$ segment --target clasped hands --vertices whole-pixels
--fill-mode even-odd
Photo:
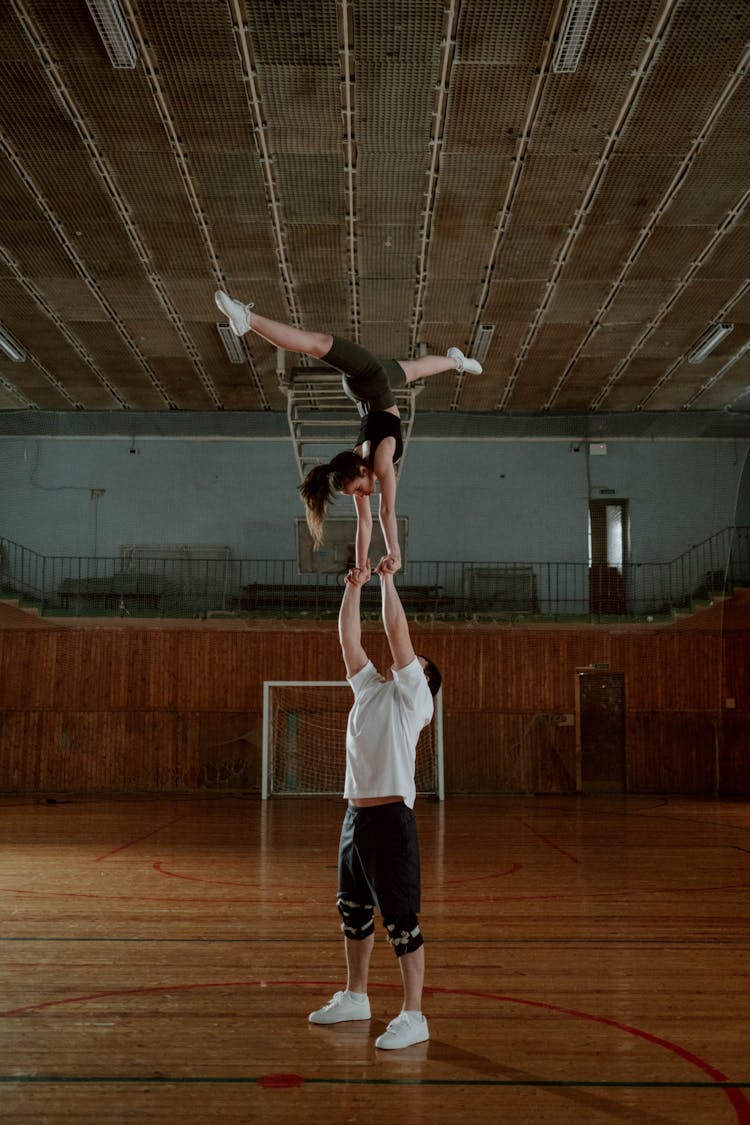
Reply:
[[[369,558],[363,567],[351,567],[345,577],[346,584],[354,586],[361,587],[369,581],[373,574]],[[388,575],[394,575],[401,566],[401,560],[392,555],[384,555],[375,568],[375,572],[382,578]]]

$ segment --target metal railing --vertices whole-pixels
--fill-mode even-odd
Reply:
[[[537,617],[552,619],[662,616],[740,585],[750,585],[750,527],[727,527],[667,563],[630,562],[621,570],[575,562],[472,562],[411,561],[395,579],[407,612],[447,618],[479,616],[509,620]],[[338,611],[343,575],[299,575],[296,560],[44,556],[0,537],[0,596],[31,604],[47,615],[202,617],[226,614],[261,616],[330,616]],[[376,582],[363,590],[363,609],[377,613],[380,604]]]

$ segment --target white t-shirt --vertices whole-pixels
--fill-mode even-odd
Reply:
[[[354,703],[349,714],[346,741],[346,771],[344,797],[350,799],[400,795],[409,808],[413,808],[416,792],[414,779],[416,747],[420,732],[432,719],[434,708],[433,701],[422,666],[416,658],[402,669],[392,668],[393,680],[387,681],[377,671],[371,661],[348,680],[354,692]]]

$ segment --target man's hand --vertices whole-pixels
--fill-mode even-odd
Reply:
[[[371,566],[369,558],[363,567],[352,567],[347,573],[345,577],[345,583],[351,586],[360,587],[367,583],[371,577]]]

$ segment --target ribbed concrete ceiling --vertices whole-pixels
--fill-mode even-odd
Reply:
[[[750,212],[750,4],[743,0],[599,0],[577,71],[561,74],[552,66],[568,0],[120,0],[120,10],[136,51],[134,67],[112,67],[85,0],[7,0],[0,9],[0,324],[28,356],[23,364],[0,356],[0,410],[283,411],[274,351],[258,338],[244,338],[241,364],[229,362],[220,339],[212,292],[219,286],[250,300],[266,315],[355,337],[376,352],[399,357],[471,344],[480,325],[494,326],[483,380],[443,375],[425,385],[418,410],[550,415],[720,410],[736,402],[750,381]],[[701,364],[686,358],[710,327],[724,321],[735,328]]]

